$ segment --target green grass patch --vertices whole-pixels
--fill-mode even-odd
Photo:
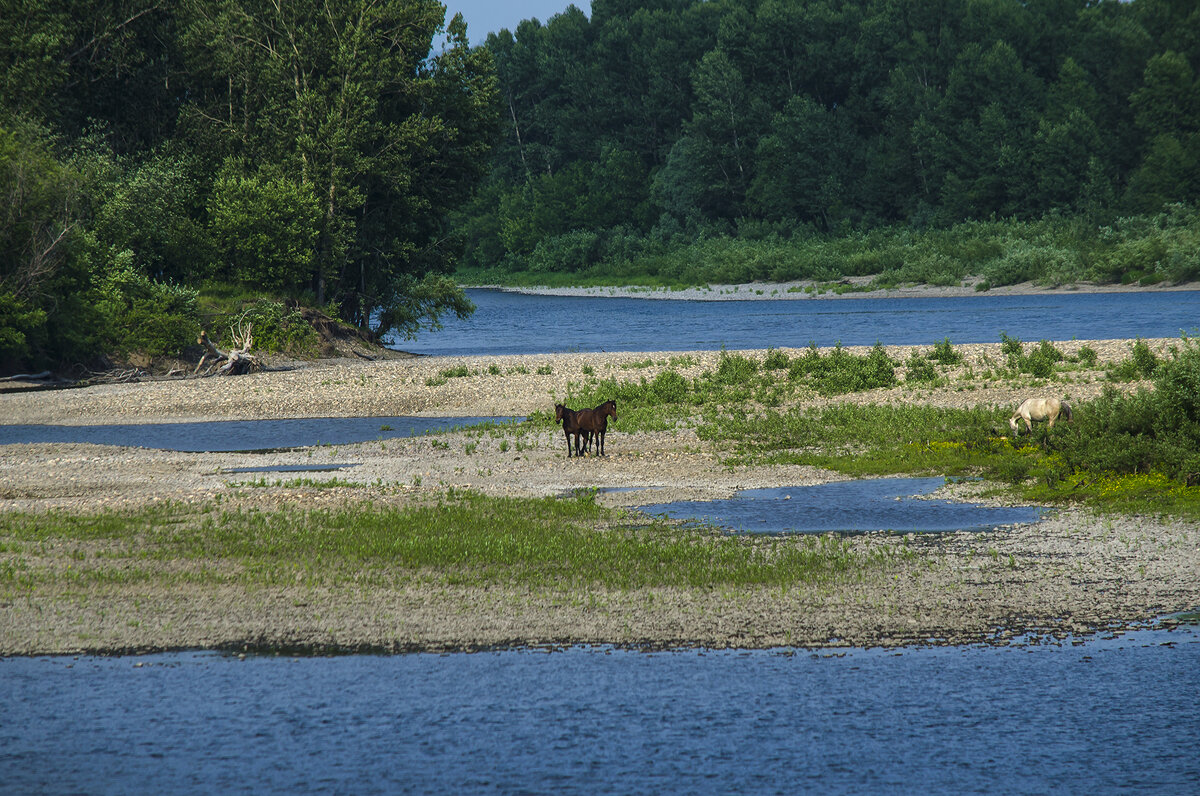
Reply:
[[[1021,499],[1045,503],[1076,503],[1111,512],[1165,514],[1200,519],[1200,456],[1177,427],[1155,430],[1153,396],[1170,394],[1164,390],[1127,396],[1111,393],[1078,406],[1076,423],[1048,429],[1038,425],[1032,434],[1013,439],[1006,426],[1008,411],[978,408],[962,410],[917,406],[840,406],[709,418],[697,431],[702,438],[727,447],[729,465],[768,464],[802,464],[822,467],[858,477],[898,474],[979,475],[1002,484]]]
[[[58,565],[37,569],[25,564],[0,567],[0,583],[7,592],[46,582],[67,584],[186,580],[203,583],[241,582],[251,586],[393,584],[409,579],[476,586],[642,588],[646,587],[795,586],[858,573],[887,562],[853,552],[846,541],[833,537],[776,537],[732,536],[707,527],[679,526],[656,520],[644,523],[629,514],[597,505],[591,492],[568,499],[493,498],[453,489],[432,505],[399,508],[366,504],[335,510],[203,511],[181,505],[85,516],[63,514],[0,514],[0,542],[52,551],[75,549],[102,550],[77,566],[60,552]]]
[[[1001,432],[1007,414],[995,409],[950,410],[924,406],[887,406],[840,404],[826,407],[782,412],[769,411],[752,416],[742,414],[710,418],[697,430],[700,438],[728,445],[732,451],[729,464],[810,464],[857,476],[905,473],[972,474],[1002,460],[1016,450]]]
[[[618,408],[618,427],[625,431],[666,431],[680,425],[698,425],[705,416],[733,412],[744,414],[750,405],[772,407],[794,398],[814,394],[835,395],[895,385],[894,363],[879,344],[864,355],[855,355],[838,346],[823,356],[815,346],[797,358],[777,350],[769,351],[764,362],[739,354],[722,351],[716,367],[690,379],[670,365],[651,378],[642,377],[635,381],[622,381],[614,378],[592,379],[583,384],[569,383],[564,404],[576,409],[595,406],[609,399],[616,400]],[[633,365],[639,368],[652,366],[650,359]]]

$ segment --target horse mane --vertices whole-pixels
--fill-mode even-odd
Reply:
[[[1073,419],[1073,412],[1069,403],[1064,400],[1060,402],[1061,411],[1066,421],[1071,422]]]

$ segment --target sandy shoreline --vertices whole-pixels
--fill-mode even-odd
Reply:
[[[1200,607],[1200,526],[1143,517],[1102,517],[1072,509],[1055,512],[1039,523],[988,532],[927,535],[865,534],[852,540],[856,550],[885,552],[888,565],[879,571],[807,588],[777,589],[536,592],[513,588],[367,587],[321,592],[295,587],[266,592],[227,585],[197,593],[132,585],[91,586],[83,592],[0,590],[0,655],[249,647],[321,650],[440,650],[535,644],[743,647],[978,643],[1024,635],[1067,635],[1125,626]],[[841,477],[808,466],[726,467],[722,453],[690,431],[624,434],[618,421],[610,432],[607,458],[566,459],[561,433],[534,431],[519,439],[456,433],[436,438],[412,438],[264,453],[188,453],[74,444],[0,445],[0,511],[94,511],[168,501],[227,507],[335,507],[361,501],[401,505],[428,499],[452,486],[491,495],[554,496],[579,488],[621,488],[600,494],[601,502],[617,508],[664,500],[725,498],[741,488],[813,484]],[[636,381],[671,366],[689,376],[714,367],[720,352],[640,352],[492,357],[424,357],[375,362],[343,360],[228,379],[185,379],[36,392],[21,390],[0,393],[0,415],[5,423],[102,423],[293,417],[425,415],[506,416],[545,411],[589,370],[597,377]],[[862,402],[919,402],[945,406],[1008,405],[1028,389],[1000,381],[967,388],[894,388],[835,399]],[[286,484],[295,474],[278,473],[279,487],[246,489],[262,473],[232,474],[229,469],[315,462],[354,463],[354,468],[305,477],[350,479],[361,486],[317,489]],[[1100,354],[1098,369],[1047,387],[1081,401],[1104,389],[1102,364],[1127,357],[1132,340],[1057,342],[1067,354],[1086,343]],[[0,539],[0,569],[30,564],[59,572],[73,563],[68,551],[30,548]],[[971,363],[999,355],[999,345],[956,346]],[[965,495],[973,487],[958,484],[938,496]],[[442,372],[465,367],[470,376],[445,378]],[[891,352],[902,360],[913,348],[906,345]],[[1176,340],[1148,341],[1161,350]]]
[[[1200,282],[1173,284],[1164,283],[1150,286],[1134,285],[1081,283],[1054,287],[1048,287],[1029,282],[993,287],[985,291],[976,290],[982,277],[969,277],[957,286],[905,285],[888,289],[864,289],[874,280],[873,276],[845,278],[838,283],[842,288],[854,288],[839,293],[830,284],[803,280],[775,283],[712,284],[702,287],[675,288],[663,287],[570,287],[482,285],[472,286],[522,294],[556,296],[634,298],[652,300],[729,301],[834,299],[939,298],[977,296],[1026,296],[1074,293],[1117,294],[1146,292],[1200,292]]]

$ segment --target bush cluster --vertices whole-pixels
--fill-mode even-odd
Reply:
[[[1044,444],[1059,455],[1063,474],[1081,471],[1127,474],[1159,473],[1191,485],[1200,484],[1200,346],[1185,337],[1182,347],[1173,349],[1169,356],[1157,362],[1153,369],[1153,389],[1141,389],[1131,394],[1123,394],[1110,387],[1098,398],[1078,408],[1071,433],[1056,435]]]
[[[1001,332],[1002,350],[1008,365],[1016,372],[1027,373],[1039,378],[1047,378],[1053,374],[1056,364],[1065,360],[1066,356],[1047,340],[1042,340],[1026,354],[1020,340]]]

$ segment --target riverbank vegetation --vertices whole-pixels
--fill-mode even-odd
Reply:
[[[60,2],[37,0],[5,8],[5,28],[14,32],[0,41],[0,239],[0,371],[91,366],[106,356],[175,357],[194,344],[200,327],[221,342],[232,320],[253,317],[258,344],[308,351],[294,308],[305,305],[370,334],[412,335],[447,313],[467,314],[472,307],[450,276],[459,250],[444,228],[447,213],[465,201],[487,167],[500,113],[491,53],[470,47],[461,17],[445,20],[445,7],[433,0],[337,3],[183,2]],[[222,296],[228,301],[214,313],[207,305]]]
[[[1077,216],[1054,216],[1032,221],[1014,220],[964,221],[945,228],[892,224],[834,234],[788,224],[739,225],[737,230],[717,229],[665,241],[652,231],[643,237],[597,232],[587,244],[587,257],[560,262],[531,259],[523,264],[517,257],[495,266],[460,269],[457,277],[467,284],[498,284],[510,286],[638,286],[673,288],[754,283],[808,282],[805,292],[845,294],[915,284],[935,286],[972,285],[977,292],[1028,281],[1051,288],[1087,282],[1146,286],[1200,282],[1200,216],[1194,204],[1174,203],[1157,213],[1106,218],[1102,224]]]
[[[70,4],[36,0],[13,12],[13,35],[0,48],[0,294],[0,372],[93,364],[105,356],[178,357],[203,327],[219,342],[232,319],[256,313],[255,340],[301,353],[312,347],[291,338],[297,303],[377,337],[401,338],[473,310],[459,283],[677,285],[801,280],[813,290],[855,290],[904,284],[997,286],[1032,280],[1047,286],[1085,281],[1147,285],[1200,279],[1200,54],[1193,36],[1200,9],[1170,0],[1067,0],[1051,3],[896,0],[594,0],[589,17],[573,5],[544,24],[530,19],[471,48],[463,21],[434,0],[260,3],[132,2],[118,11],[97,0]],[[255,297],[211,314],[204,304],[230,290]]]
[[[592,377],[568,389],[567,404],[578,407],[596,405],[610,397],[618,401],[621,431],[668,430],[682,425],[694,427],[701,438],[728,451],[728,465],[807,464],[858,476],[912,473],[984,477],[1006,486],[1024,499],[1046,502],[1077,502],[1103,509],[1200,515],[1200,346],[1187,336],[1160,357],[1141,339],[1131,344],[1128,358],[1108,364],[1102,375],[1109,384],[1097,398],[1073,404],[1075,420],[1013,437],[1007,424],[1010,408],[943,408],[910,403],[838,402],[837,396],[900,385],[915,390],[937,387],[969,391],[990,382],[1046,388],[1057,381],[1065,388],[1076,373],[1096,369],[1096,351],[1085,345],[1068,357],[1047,340],[1031,345],[1004,335],[1000,358],[967,363],[948,339],[924,351],[915,348],[904,364],[892,359],[880,345],[860,355],[837,348],[824,355],[814,348],[798,356],[770,350],[762,359],[723,352],[716,369],[688,378],[668,363],[653,377],[634,381]],[[1131,381],[1146,383],[1130,392],[1116,387]],[[829,399],[814,406],[809,399],[819,396]]]
[[[767,586],[784,588],[861,575],[886,563],[883,558],[853,551],[845,541],[830,537],[734,537],[711,528],[652,521],[596,505],[593,492],[582,492],[570,499],[494,498],[452,488],[429,504],[396,508],[357,500],[338,510],[279,509],[267,511],[205,509],[179,504],[89,515],[0,513],[0,534],[5,546],[5,565],[0,570],[0,594],[10,595],[43,587],[84,590],[108,584],[127,586],[214,585],[233,583],[252,588],[290,586],[321,588],[397,587],[410,583],[480,587],[498,586],[552,590],[594,586],[614,589],[697,588]],[[43,566],[43,548],[55,548],[54,565]]]
[[[1146,284],[1197,280],[1195,207],[1200,197],[1200,54],[1193,36],[1200,13],[1192,4],[1160,0],[973,3],[966,0],[832,0],[816,3],[787,0],[596,0],[589,16],[572,7],[542,24],[534,19],[488,37],[485,45],[496,63],[504,129],[482,188],[452,219],[466,246],[458,274],[469,283],[576,285],[693,285],[802,280],[835,285],[847,277],[869,277],[877,288],[900,283],[957,284],[970,274],[981,288],[1031,280],[1051,285],[1087,280]]]

